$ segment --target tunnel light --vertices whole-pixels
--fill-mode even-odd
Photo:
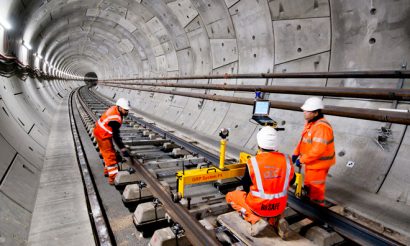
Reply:
[[[40,59],[44,59],[43,58],[40,54],[36,53],[35,53],[32,55]]]
[[[23,40],[22,41],[22,45],[29,50],[33,49],[32,48],[32,46],[28,43]]]
[[[4,20],[3,19],[0,23],[0,24],[4,29],[9,30],[13,27],[12,26],[8,21]]]

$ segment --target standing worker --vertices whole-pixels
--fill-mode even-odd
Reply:
[[[307,194],[310,200],[323,206],[325,201],[325,185],[326,177],[331,166],[335,164],[336,161],[335,156],[334,139],[333,130],[329,122],[325,119],[321,110],[324,108],[322,100],[317,97],[312,97],[307,99],[301,108],[304,112],[305,124],[300,141],[294,151],[292,158],[298,168],[304,163],[305,169],[305,175],[304,186],[307,190]]]
[[[294,171],[290,157],[279,152],[277,152],[278,146],[277,134],[275,129],[266,125],[257,133],[257,141],[259,148],[259,153],[248,161],[244,176],[242,179],[243,191],[237,190],[227,193],[226,200],[236,211],[240,212],[243,218],[247,221],[251,223],[251,236],[259,236],[271,223],[283,240],[287,235],[288,223],[283,217],[283,213],[287,205],[287,195],[289,184],[294,182]],[[260,217],[267,217],[270,224]]]
[[[130,108],[130,103],[126,98],[121,98],[117,100],[116,105],[111,107],[105,111],[97,122],[94,129],[94,136],[98,144],[98,146],[103,157],[105,165],[104,170],[104,174],[108,174],[108,180],[109,184],[113,185],[115,177],[118,172],[118,163],[115,150],[113,144],[112,139],[114,139],[115,144],[120,148],[121,152],[124,157],[128,157],[129,155],[128,151],[125,147],[120,136],[120,128],[122,124],[123,117],[126,117]]]

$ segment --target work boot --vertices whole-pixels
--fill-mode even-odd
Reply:
[[[289,225],[287,221],[283,218],[281,218],[278,223],[277,232],[278,230],[278,235],[284,240],[286,240],[288,238],[289,234]]]
[[[114,176],[112,176],[108,178],[108,183],[111,185],[115,185],[115,179],[116,175]]]
[[[263,234],[262,232],[266,230],[269,226],[269,225],[270,224],[263,219],[258,220],[255,224],[251,224],[250,231],[250,235],[254,237],[259,236]]]

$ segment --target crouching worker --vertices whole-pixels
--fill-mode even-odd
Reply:
[[[237,190],[227,193],[226,200],[233,208],[240,213],[245,220],[251,223],[251,236],[256,236],[261,235],[263,231],[272,225],[282,239],[286,239],[288,227],[288,223],[283,217],[283,213],[287,205],[287,195],[289,184],[293,184],[294,180],[294,169],[290,157],[277,151],[278,147],[278,143],[276,129],[265,125],[257,134],[257,141],[259,148],[259,153],[248,161],[244,176],[242,179],[243,191]],[[268,223],[264,218],[267,218]]]
[[[130,108],[130,102],[124,98],[120,98],[116,103],[116,105],[111,107],[105,111],[97,122],[94,129],[94,135],[101,153],[103,157],[105,165],[104,170],[104,174],[108,174],[108,180],[109,184],[113,185],[116,176],[118,172],[118,163],[116,153],[113,144],[113,140],[120,149],[123,156],[128,158],[129,154],[128,151],[125,147],[120,136],[120,128],[122,124],[123,117],[126,117]]]

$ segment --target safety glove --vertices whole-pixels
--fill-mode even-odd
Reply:
[[[129,150],[126,148],[122,148],[121,151],[123,157],[129,157],[130,155]]]
[[[297,159],[295,163],[295,166],[299,168],[301,168],[301,164],[302,164],[300,161],[300,159]]]
[[[295,163],[296,163],[297,158],[298,160],[299,155],[292,155],[292,162]]]

